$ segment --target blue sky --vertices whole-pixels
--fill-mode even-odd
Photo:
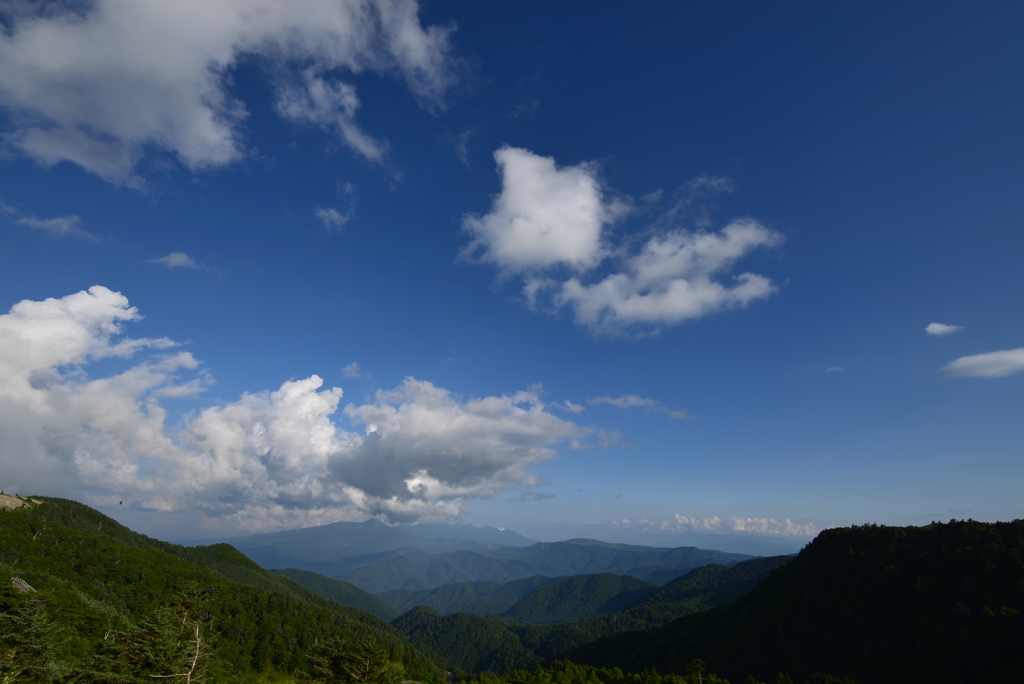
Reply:
[[[99,0],[92,3],[5,3],[0,38],[0,311],[0,479],[4,490],[76,497],[158,537],[193,538],[378,517],[391,521],[453,520],[507,527],[542,540],[582,536],[665,545],[692,542],[729,549],[798,547],[824,527],[862,523],[919,524],[950,517],[1001,520],[1020,517],[1024,434],[1024,173],[1022,8],[1009,3],[690,4],[538,3],[222,0],[200,4]]]

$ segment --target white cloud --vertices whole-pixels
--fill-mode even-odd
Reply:
[[[350,378],[359,378],[363,376],[362,368],[358,362],[353,361],[353,362],[344,367],[342,371],[343,377]]]
[[[576,321],[598,331],[614,332],[635,325],[676,324],[727,308],[745,306],[755,300],[765,298],[777,290],[768,278],[749,272],[736,275],[731,284],[722,284],[715,277],[739,259],[757,248],[776,246],[782,241],[781,236],[751,219],[741,219],[733,222],[717,233],[693,233],[678,231],[651,238],[639,254],[627,259],[621,272],[614,273],[597,282],[586,284],[576,277],[564,282],[555,296],[557,302],[572,306]]]
[[[81,221],[77,215],[71,215],[42,219],[29,215],[25,215],[15,208],[0,201],[0,211],[10,216],[15,223],[35,229],[44,231],[59,237],[70,236],[93,241],[97,240],[94,236],[80,227]]]
[[[187,254],[180,252],[173,252],[163,257],[150,259],[149,262],[163,266],[169,269],[174,268],[203,269],[204,267]]]
[[[340,230],[348,221],[350,217],[348,215],[342,214],[333,208],[329,208],[325,209],[317,207],[314,213],[328,230]]]
[[[629,394],[619,397],[602,396],[590,399],[589,401],[590,405],[605,404],[627,409],[630,408],[642,408],[652,412],[664,413],[674,419],[687,419],[691,417],[685,410],[677,410],[669,409],[653,399],[640,397],[636,395]]]
[[[368,495],[372,511],[402,517],[403,507],[416,502],[433,503],[471,497],[490,497],[517,485],[532,487],[542,483],[525,468],[555,455],[550,445],[586,436],[590,431],[551,415],[534,391],[462,401],[428,382],[407,378],[403,384],[391,392],[378,391],[375,403],[346,407],[345,412],[352,420],[365,426],[365,434],[354,440],[348,458],[336,460],[332,467],[338,478],[357,487]]]
[[[343,141],[370,161],[381,162],[386,154],[387,145],[362,131],[355,122],[355,114],[360,104],[354,86],[339,82],[329,82],[317,75],[316,70],[307,70],[303,76],[304,83],[280,89],[276,105],[278,112],[284,117],[302,123],[312,124],[328,130],[334,129]]]
[[[0,36],[0,102],[13,116],[16,128],[5,136],[7,142],[44,165],[70,160],[116,184],[140,185],[134,168],[149,146],[170,152],[192,170],[225,165],[246,154],[240,126],[246,115],[245,107],[226,90],[230,70],[246,55],[259,55],[278,85],[278,110],[289,118],[335,129],[344,142],[367,158],[378,161],[385,147],[359,129],[353,118],[359,102],[352,85],[339,81],[334,74],[368,72],[399,74],[422,105],[437,108],[454,79],[448,43],[451,28],[420,26],[415,0],[218,0],[166,2],[158,0],[96,0],[90,3],[40,4],[25,0],[6,3],[12,22]],[[305,69],[301,77],[293,73],[299,64]]]
[[[928,335],[941,336],[948,335],[963,330],[963,326],[950,325],[934,322],[925,327],[925,330]]]
[[[510,272],[522,272],[563,263],[577,270],[586,270],[597,265],[606,254],[601,232],[625,211],[625,204],[605,200],[594,165],[585,163],[574,167],[557,167],[553,158],[540,156],[521,148],[502,147],[493,154],[502,176],[502,192],[494,200],[491,212],[482,217],[470,214],[464,217],[463,226],[473,238],[462,254],[469,258],[481,251],[480,258]]]
[[[944,374],[953,377],[1003,377],[1024,371],[1024,348],[1018,348],[958,358],[941,369]]]
[[[647,230],[650,235],[636,251],[628,240],[616,247],[608,228],[629,211],[627,202],[607,198],[592,164],[558,168],[553,160],[519,148],[503,147],[494,154],[502,176],[502,190],[486,216],[465,215],[462,226],[473,237],[461,256],[494,263],[504,275],[523,275],[523,294],[531,307],[548,302],[555,309],[569,307],[576,322],[596,332],[619,333],[629,330],[656,331],[659,325],[673,325],[728,308],[743,307],[778,290],[768,277],[748,272],[740,273],[728,281],[722,278],[737,261],[757,249],[778,246],[783,236],[748,218],[734,220],[716,233],[705,230],[711,219],[693,208],[694,199],[706,194],[726,191],[732,186],[723,178],[699,178],[689,183],[670,209]],[[678,228],[678,221],[686,217],[698,227],[693,231]],[[575,273],[567,279],[560,277],[566,268]]]
[[[710,518],[690,517],[675,514],[674,519],[658,521],[624,519],[612,523],[618,526],[636,528],[641,530],[668,533],[681,533],[692,532],[722,534],[750,534],[780,537],[814,538],[820,530],[812,523],[795,523],[788,519],[737,517],[722,518],[715,516]]]
[[[835,366],[833,367],[829,367],[825,369],[826,374],[827,373],[836,373],[840,372],[844,370],[844,368],[839,366]]]
[[[373,402],[340,408],[341,388],[326,389],[318,376],[283,383],[279,389],[248,394],[231,403],[212,406],[184,418],[182,428],[170,429],[161,398],[195,395],[210,381],[190,352],[162,353],[175,345],[171,340],[121,338],[123,324],[140,318],[123,295],[97,286],[63,298],[21,302],[0,318],[0,489],[74,495],[115,495],[140,508],[170,512],[191,511],[246,529],[271,528],[289,522],[338,520],[353,513],[384,515],[393,520],[437,519],[459,515],[465,498],[495,496],[509,489],[542,484],[528,468],[555,455],[557,444],[582,440],[593,432],[552,415],[534,392],[463,400],[428,382],[409,377],[395,390],[378,392]],[[115,374],[91,379],[87,373],[90,360],[113,357],[127,359],[147,349],[157,352]]]
[[[584,412],[586,410],[584,406],[575,404],[568,400],[564,400],[561,406],[563,409],[572,413],[577,414]]]
[[[322,208],[317,206],[314,213],[321,221],[328,231],[340,231],[351,219],[355,211],[355,186],[349,182],[342,183],[340,180],[336,182],[339,194],[343,195],[345,206],[344,210],[340,211],[334,208]]]

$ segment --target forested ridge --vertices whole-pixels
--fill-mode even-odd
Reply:
[[[825,684],[843,682],[1024,682],[1024,521],[991,524],[963,521],[920,527],[865,526],[824,531],[798,555],[747,560],[730,567],[705,564],[659,587],[628,576],[600,574],[554,579],[533,578],[498,595],[524,597],[502,615],[441,614],[422,604],[387,623],[364,611],[341,605],[310,590],[352,601],[373,600],[356,587],[308,573],[266,571],[227,543],[189,548],[143,536],[74,501],[39,497],[16,509],[0,509],[0,682],[127,684],[165,678],[186,682],[330,682],[396,684],[405,679],[440,684],[445,669],[483,684],[698,684],[726,681]],[[448,598],[471,601],[499,590],[465,586]],[[565,616],[566,623],[524,624],[512,616],[541,622]]]
[[[397,630],[369,614],[328,601],[290,581],[261,569],[227,544],[191,549],[149,539],[74,501],[37,497],[42,503],[0,512],[0,620],[0,682],[153,682],[152,677],[184,673],[197,666],[209,682],[251,681],[261,676],[330,681],[330,674],[363,663],[379,681],[419,680],[440,681],[440,674]],[[15,576],[35,590],[22,593],[11,585]]]
[[[637,582],[643,593],[633,595],[634,605],[588,619],[556,624],[521,624],[510,617],[493,615],[485,617],[463,613],[443,616],[425,605],[414,608],[391,622],[408,636],[412,642],[446,660],[450,669],[461,673],[506,672],[535,666],[562,653],[602,637],[629,629],[648,629],[678,617],[720,605],[747,591],[774,568],[790,561],[790,556],[746,560],[731,568],[713,565],[695,569],[661,588],[655,588],[631,578],[625,578],[617,585],[629,587],[620,597],[625,598],[636,591]],[[605,575],[594,575],[542,585],[535,591],[542,591],[541,600],[535,603],[528,598],[523,601],[534,608],[540,603],[555,607],[566,605],[576,612],[581,606],[579,590],[589,585],[610,583]],[[596,611],[606,602],[600,592],[595,592],[591,610]]]
[[[749,675],[768,680],[781,670],[802,678],[819,671],[864,682],[1024,682],[1024,520],[1005,523],[958,521],[921,527],[889,527],[873,525],[825,530],[789,564],[779,569],[733,603],[678,619],[667,625],[645,632],[627,632],[603,638],[562,655],[574,661],[632,671],[653,667],[664,672],[677,672],[695,657],[706,661],[710,670],[739,682]]]

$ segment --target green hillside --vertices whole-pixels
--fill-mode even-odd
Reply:
[[[322,597],[332,600],[341,605],[359,609],[376,616],[382,620],[389,622],[397,617],[401,612],[383,600],[347,582],[326,577],[313,572],[296,569],[279,569],[271,571],[275,574],[290,579]]]
[[[437,681],[437,671],[396,630],[369,614],[324,599],[289,580],[264,571],[226,544],[190,550],[139,535],[80,503],[37,496],[38,504],[0,512],[0,681],[153,682],[152,676],[168,676],[192,661],[192,648],[199,652],[198,664],[212,682],[252,681],[260,674],[279,673],[286,681],[363,657],[385,681],[412,678]],[[13,587],[14,576],[30,588],[24,592]]]
[[[709,566],[692,571],[687,577],[661,589],[643,583],[641,594],[631,597],[638,602],[624,610],[566,623],[526,625],[507,617],[493,615],[485,617],[463,613],[444,615],[424,606],[409,611],[391,623],[407,635],[412,643],[448,662],[448,668],[465,673],[493,672],[504,673],[516,668],[532,667],[596,639],[628,629],[646,629],[733,599],[750,588],[757,579],[767,575],[772,568],[790,561],[790,556],[771,559],[755,559],[742,562],[732,568]],[[558,582],[540,586],[536,591],[546,590],[564,582],[564,588],[584,585],[567,581],[581,578],[564,578]],[[638,579],[620,576],[618,587],[629,587]],[[565,594],[568,606],[577,605],[577,600],[570,591]],[[585,577],[581,580],[609,581],[600,575]],[[487,637],[476,642],[468,636],[476,632]],[[548,602],[547,610],[559,610],[557,602]]]
[[[660,671],[677,671],[693,658],[705,659],[710,669],[739,682],[751,672],[757,679],[769,679],[782,670],[802,679],[817,671],[867,682],[1003,682],[1024,680],[1024,521],[991,524],[956,521],[924,527],[856,527],[824,531],[787,566],[779,569],[734,603],[683,618],[648,632],[621,633],[565,653],[573,661],[634,671],[656,666]]]
[[[557,582],[538,587],[524,599],[502,614],[523,624],[552,624],[582,620],[621,610],[639,601],[657,589],[657,585],[633,577],[606,573],[593,575],[581,575],[563,579]]]
[[[564,579],[537,575],[529,578],[511,581],[503,584],[496,582],[474,582],[454,583],[431,589],[413,592],[402,590],[384,592],[376,595],[402,613],[420,605],[428,606],[442,615],[461,612],[484,616],[503,613],[525,598],[539,586]]]

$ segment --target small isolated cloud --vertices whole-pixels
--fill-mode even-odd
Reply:
[[[722,518],[715,516],[710,518],[690,517],[675,514],[674,519],[657,521],[625,519],[611,523],[617,526],[634,528],[646,531],[668,533],[681,533],[692,532],[722,534],[750,534],[779,537],[814,538],[820,530],[812,523],[795,523],[788,519],[737,517]]]
[[[81,221],[77,215],[71,215],[42,219],[34,216],[22,214],[19,210],[0,201],[0,211],[10,217],[16,224],[29,227],[36,230],[41,230],[57,237],[74,237],[91,241],[96,241],[96,237],[80,227]]]
[[[149,263],[157,264],[169,269],[177,268],[198,269],[203,269],[204,267],[190,256],[181,252],[173,252],[163,257],[150,259]]]
[[[470,139],[478,133],[479,128],[471,128],[464,131],[457,136],[454,141],[455,149],[457,155],[461,163],[467,168],[471,168],[469,157],[469,152],[468,148]]]
[[[1024,372],[1024,348],[1019,348],[958,358],[941,369],[944,374],[951,377],[982,377],[991,378],[1008,376],[1017,373]]]
[[[278,113],[286,119],[332,131],[346,145],[368,160],[380,162],[387,146],[362,130],[355,117],[360,103],[354,86],[341,80],[346,75],[368,72],[399,77],[424,108],[443,108],[445,94],[457,79],[458,64],[450,55],[451,27],[421,25],[416,0],[205,0],[200,22],[193,4],[155,0],[93,0],[89,2],[34,2],[18,0],[0,3],[7,11],[0,41],[0,105],[12,115],[13,127],[3,141],[45,166],[69,160],[115,184],[142,186],[135,169],[149,147],[169,152],[190,170],[223,166],[247,155],[241,127],[247,115],[245,104],[232,95],[230,75],[239,62],[256,55],[271,79]]]
[[[829,367],[825,369],[826,374],[827,373],[836,373],[840,372],[844,370],[844,368],[840,366],[835,366],[833,367]]]
[[[777,291],[769,278],[748,272],[726,277],[733,264],[756,249],[780,245],[783,236],[748,218],[736,219],[715,233],[706,229],[711,220],[693,208],[694,198],[730,189],[727,179],[712,177],[693,180],[667,213],[648,228],[645,241],[613,240],[611,227],[633,209],[629,201],[613,197],[599,180],[597,167],[593,162],[559,168],[554,160],[521,148],[502,147],[494,153],[503,187],[487,215],[466,214],[462,226],[471,238],[460,257],[496,265],[503,277],[521,276],[524,297],[532,307],[569,308],[576,322],[595,332],[617,334],[629,330],[656,332],[659,325],[674,325],[727,308],[744,307]],[[688,231],[678,225],[685,218],[698,228]]]
[[[464,399],[429,382],[408,377],[395,389],[378,391],[370,401],[341,408],[342,388],[325,388],[319,376],[285,382],[277,389],[246,393],[234,401],[212,405],[171,424],[162,399],[199,394],[210,381],[191,353],[170,351],[176,344],[168,339],[135,339],[122,336],[126,324],[142,318],[123,295],[100,286],[61,298],[20,302],[0,318],[0,489],[75,496],[119,496],[135,507],[170,513],[191,511],[212,521],[252,530],[328,522],[357,513],[384,516],[395,522],[460,516],[463,500],[494,497],[518,487],[528,490],[543,484],[530,467],[555,456],[557,447],[604,436],[553,414],[536,393],[528,391]],[[117,373],[106,362],[96,378],[88,374],[100,358],[129,366]]]
[[[549,499],[557,498],[556,494],[548,492],[540,492],[529,490],[522,493],[519,498],[520,501],[539,501]]]
[[[353,361],[353,362],[344,367],[342,371],[343,377],[350,378],[361,378],[363,375],[363,370],[358,362]]]
[[[350,221],[355,212],[355,188],[353,184],[348,182],[344,183],[338,182],[338,192],[343,196],[345,204],[343,212],[333,208],[322,208],[317,206],[314,213],[321,221],[328,232],[332,231],[336,231],[340,232],[344,225]]]
[[[963,326],[950,325],[934,322],[925,327],[925,330],[928,335],[943,336],[957,332],[964,329]]]
[[[677,410],[669,409],[653,399],[640,397],[636,395],[628,394],[616,398],[608,396],[597,397],[589,400],[590,405],[605,404],[627,409],[632,408],[642,408],[650,412],[664,413],[674,419],[687,419],[691,417],[685,410]]]
[[[348,221],[350,217],[342,214],[333,208],[325,208],[316,207],[314,213],[328,230],[340,230]]]

